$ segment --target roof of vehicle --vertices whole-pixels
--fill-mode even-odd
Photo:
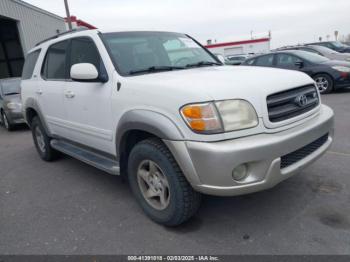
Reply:
[[[57,42],[74,37],[75,36],[80,36],[93,35],[99,33],[106,34],[111,34],[116,33],[123,34],[132,33],[130,34],[145,33],[156,33],[173,34],[186,35],[183,33],[174,32],[160,31],[122,31],[102,32],[97,29],[79,28],[75,29],[58,34],[46,39],[41,41],[42,42],[37,43],[35,47],[29,51],[29,53],[39,49],[44,45],[49,45],[53,43]]]

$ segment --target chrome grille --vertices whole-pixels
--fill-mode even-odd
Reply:
[[[308,85],[273,94],[267,97],[267,103],[269,118],[270,122],[278,122],[292,118],[305,113],[311,110],[316,107],[319,103],[319,99],[317,91],[315,85]]]

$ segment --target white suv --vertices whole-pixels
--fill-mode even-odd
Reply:
[[[29,52],[26,61],[26,73],[22,79],[22,99],[25,118],[32,131],[36,149],[43,160],[50,161],[56,158],[58,152],[63,152],[111,174],[127,176],[133,193],[146,214],[158,223],[170,226],[178,225],[191,217],[198,209],[202,193],[223,196],[231,196],[250,193],[270,188],[298,172],[322,155],[333,142],[333,110],[321,104],[319,94],[312,79],[304,73],[285,70],[254,67],[237,67],[223,66],[217,58],[188,35],[168,32],[127,32],[101,33],[96,30],[85,30],[57,36],[39,44]]]

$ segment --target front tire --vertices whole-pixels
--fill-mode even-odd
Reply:
[[[32,121],[31,126],[32,134],[35,146],[39,155],[44,161],[48,161],[48,162],[52,161],[56,159],[58,155],[58,152],[51,147],[50,142],[51,140],[46,133],[46,132],[39,118],[38,117],[34,117]]]
[[[334,88],[334,80],[329,75],[325,74],[318,74],[313,77],[319,90],[321,94],[327,94],[332,92]]]
[[[155,222],[168,226],[176,226],[184,222],[193,216],[197,211],[200,205],[201,199],[201,195],[193,189],[187,181],[175,160],[169,150],[160,140],[152,138],[139,142],[132,150],[129,157],[128,166],[128,177],[131,189],[141,207],[148,216]]]
[[[12,126],[8,119],[5,113],[5,111],[4,113],[2,110],[1,115],[2,122],[4,126],[9,132],[13,130],[13,124]]]

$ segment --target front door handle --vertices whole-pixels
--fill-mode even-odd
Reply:
[[[39,88],[36,92],[36,94],[41,95],[43,94],[43,91],[40,89]]]
[[[65,92],[66,99],[67,98],[74,98],[75,96],[75,95],[72,91],[69,91]]]

